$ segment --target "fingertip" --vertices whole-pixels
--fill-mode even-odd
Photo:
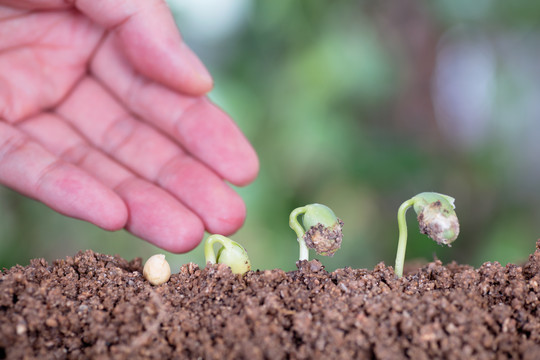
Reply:
[[[177,88],[181,91],[183,91],[195,96],[201,96],[211,91],[214,85],[212,76],[211,75],[206,67],[194,52],[183,42],[182,42],[180,47],[178,59],[183,60],[177,65],[184,68],[187,63],[189,70],[178,69],[177,73],[180,73],[184,72],[188,74],[184,79],[178,79],[179,81]]]
[[[208,232],[226,235],[234,232],[242,226],[246,216],[246,207],[240,195],[236,192],[219,177],[204,165],[190,157],[183,156],[176,159],[163,168],[158,178],[158,184],[175,196],[201,218]]]
[[[173,241],[167,243],[162,246],[163,249],[176,254],[186,253],[196,248],[200,243],[203,238],[204,234],[204,227],[201,221],[199,220],[194,227],[195,223],[196,222],[192,222],[190,229],[185,229],[189,231],[187,231],[182,233]]]
[[[257,177],[259,173],[260,169],[260,164],[259,159],[255,151],[252,147],[248,145],[244,150],[244,154],[241,160],[236,163],[236,168],[233,167],[229,172],[226,179],[228,181],[234,185],[239,186],[245,186],[253,182]]]
[[[139,179],[134,179],[123,184],[116,189],[126,201],[129,211],[129,217],[126,229],[135,235],[165,250],[175,253],[184,253],[190,251],[198,245],[204,236],[204,227],[201,219],[175,199],[167,192],[151,184]]]
[[[116,30],[116,34],[122,45],[122,51],[137,70],[146,76],[175,90],[187,95],[202,96],[213,88],[213,80],[208,70],[197,56],[183,41],[168,9],[158,2],[156,6],[149,6],[145,11],[141,11],[127,20]]]
[[[179,140],[193,156],[205,163],[223,178],[235,185],[242,186],[248,184],[256,178],[259,170],[259,161],[255,150],[240,129],[228,115],[206,98],[201,98],[196,104],[191,106],[176,122],[175,134]]]
[[[157,245],[168,251],[175,253],[186,253],[192,250],[198,246],[203,238],[205,229],[202,220],[195,214],[183,207],[176,215],[177,219],[171,219],[171,224],[167,224],[172,227],[168,236],[158,240]]]
[[[244,223],[246,216],[246,207],[242,198],[231,189],[231,191],[226,200],[215,204],[212,208],[212,213],[205,220],[206,229],[211,233],[215,233],[225,235],[225,236],[230,235],[237,231]]]
[[[125,227],[128,220],[128,211],[126,206],[124,202],[117,196],[109,198],[108,203],[106,210],[99,214],[99,218],[94,221],[90,221],[101,228],[108,231],[117,231],[122,229]]]

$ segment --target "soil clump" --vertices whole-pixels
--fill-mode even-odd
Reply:
[[[486,263],[477,269],[453,263],[443,266],[440,261],[432,262],[398,279],[391,268],[381,263],[372,270],[344,268],[328,273],[318,260],[299,262],[297,271],[268,270],[248,272],[245,276],[233,275],[227,266],[216,265],[201,269],[196,264],[185,264],[163,285],[153,286],[143,279],[141,259],[127,261],[121,258],[87,251],[49,264],[42,259],[32,260],[28,267],[15,266],[0,273],[0,358],[88,358],[99,359],[137,357],[151,358],[206,359],[439,359],[537,359],[540,355],[540,239],[534,252],[523,266]]]

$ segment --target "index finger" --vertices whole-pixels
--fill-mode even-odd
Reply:
[[[176,140],[193,156],[207,165],[227,181],[240,186],[250,183],[257,176],[259,164],[256,152],[233,120],[205,97],[194,97],[180,94],[154,81],[149,80],[134,71],[114,45],[111,38],[106,38],[95,55],[90,67],[93,75],[107,88],[118,97],[125,107],[150,124],[157,127]]]

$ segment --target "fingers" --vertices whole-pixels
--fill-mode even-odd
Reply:
[[[146,124],[132,117],[94,80],[87,78],[78,84],[71,95],[57,111],[87,138],[97,148],[101,149],[135,173],[159,185],[172,194],[201,218],[209,232],[229,234],[237,230],[243,223],[245,216],[245,206],[241,198],[215,174],[199,162],[194,160],[169,138]]]
[[[211,76],[198,58],[185,44],[182,40],[171,13],[164,0],[119,0],[113,1],[73,0],[69,1],[63,0],[1,0],[0,4],[11,6],[21,9],[38,10],[66,10],[71,3],[83,14],[94,22],[111,31],[119,48],[138,72],[152,79],[183,93],[195,95],[201,95],[210,91],[213,85]],[[70,17],[74,13],[66,12]]]
[[[220,176],[236,185],[245,185],[250,182],[256,177],[259,167],[257,155],[245,137],[232,120],[218,108],[205,98],[184,96],[142,76],[132,69],[126,59],[114,46],[112,39],[108,38],[102,45],[96,54],[91,66],[93,72],[127,107],[149,123],[159,128],[180,142],[188,152],[217,172]]]
[[[119,48],[136,70],[147,77],[183,93],[194,95],[203,95],[212,89],[212,77],[198,58],[183,42],[169,8],[164,0],[123,0],[111,1],[77,0],[74,6],[97,23],[113,31],[115,46]]]
[[[73,129],[58,117],[48,114],[29,119],[20,124],[20,128],[52,151],[58,156],[92,174],[107,186],[113,189],[121,198],[125,204],[129,213],[126,229],[135,235],[144,239],[166,250],[177,253],[187,252],[196,247],[204,235],[204,229],[200,219],[168,193],[160,188],[139,178],[99,151],[93,148]]]
[[[127,210],[121,199],[111,190],[86,173],[74,166],[62,161],[38,144],[32,141],[20,131],[4,122],[0,122],[0,183],[44,203],[53,209],[65,215],[91,222],[107,230],[117,230],[123,228],[127,219]]]

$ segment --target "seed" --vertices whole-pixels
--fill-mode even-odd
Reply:
[[[157,254],[150,257],[146,262],[143,269],[143,277],[153,285],[160,285],[168,281],[171,275],[170,267],[168,263],[165,259],[165,255],[161,254]]]

